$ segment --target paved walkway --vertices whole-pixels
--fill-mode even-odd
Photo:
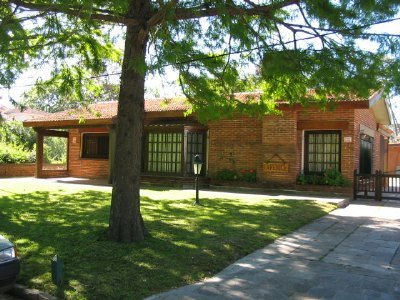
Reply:
[[[368,202],[357,202],[342,209],[338,209],[326,216],[278,240],[274,243],[243,258],[225,269],[215,276],[203,282],[187,286],[164,293],[152,296],[147,300],[166,299],[352,299],[400,299],[400,202],[386,202],[382,203]]]

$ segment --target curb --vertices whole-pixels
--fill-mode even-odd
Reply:
[[[10,292],[9,292],[11,295],[19,297],[25,300],[58,300],[58,298],[44,292],[34,289],[30,289],[22,285],[16,284]]]
[[[216,185],[210,184],[208,189],[204,189],[207,190],[225,191],[234,192],[259,193],[279,193],[279,194],[283,192],[296,195],[296,194],[309,195],[315,197],[322,197],[331,196],[332,193],[326,192],[307,190],[300,190],[282,187],[283,188],[275,188],[253,187],[231,186]],[[349,197],[349,194],[341,193],[333,193],[336,197]]]
[[[277,194],[282,194],[283,191],[289,195],[304,195],[314,197],[326,198],[328,194],[312,191],[291,190],[289,189],[268,189],[262,188],[242,187],[220,186],[210,185],[209,189],[203,189],[206,191],[236,192],[239,193],[243,192],[250,193],[268,193],[272,195]],[[352,199],[352,197],[346,196],[340,196],[339,194],[334,197],[342,199],[342,200],[338,202],[327,202],[335,204],[337,208],[343,208],[347,207]]]
[[[347,199],[344,199],[341,201],[337,203],[337,207],[339,208],[343,208],[347,207],[350,203],[350,198],[345,198]]]

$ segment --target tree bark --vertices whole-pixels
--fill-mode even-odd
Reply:
[[[122,242],[135,242],[143,240],[147,234],[140,210],[140,183],[144,110],[144,95],[145,73],[138,68],[138,62],[145,63],[145,55],[148,37],[147,29],[142,25],[127,26],[127,33],[121,79],[121,86],[118,107],[118,118],[116,130],[116,140],[112,197],[109,224],[109,239]],[[129,17],[147,16],[150,6],[148,0],[132,0],[129,12]]]

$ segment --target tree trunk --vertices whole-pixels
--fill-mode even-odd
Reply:
[[[140,241],[144,239],[147,233],[144,224],[140,209],[140,181],[142,150],[143,124],[144,118],[144,95],[145,71],[141,71],[139,66],[144,65],[148,34],[145,28],[141,25],[127,26],[127,29],[124,57],[121,79],[121,86],[118,107],[118,118],[116,130],[116,140],[112,197],[109,224],[109,238],[114,241],[129,242]],[[147,15],[149,7],[148,0],[136,1],[132,0],[129,14],[134,17]]]

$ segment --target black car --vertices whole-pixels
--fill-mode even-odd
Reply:
[[[0,292],[12,287],[20,270],[20,263],[14,244],[1,235],[0,236]]]

